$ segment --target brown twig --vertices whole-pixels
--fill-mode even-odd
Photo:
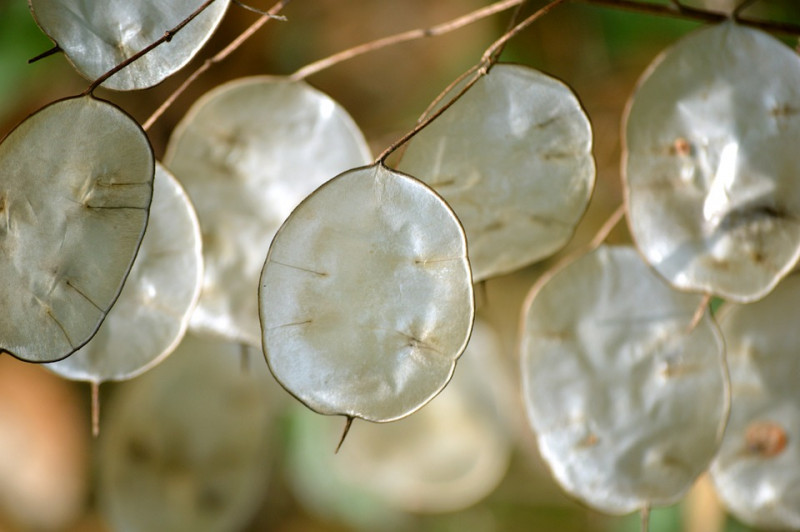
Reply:
[[[502,0],[493,4],[432,27],[406,31],[353,47],[307,65],[288,76],[293,80],[300,80],[342,62],[367,53],[397,44],[418,39],[443,35],[520,4],[527,0]]]
[[[551,1],[511,29],[489,46],[483,54],[479,63],[475,66],[471,67],[470,71],[478,70],[477,72],[456,95],[434,112],[417,123],[414,128],[392,144],[377,157],[376,163],[384,164],[387,158],[401,146],[410,140],[423,129],[447,110],[471,88],[482,76],[486,74],[493,63],[498,59],[496,51],[500,49],[511,39],[555,7],[565,2],[567,0],[551,0]]]
[[[91,420],[92,434],[95,439],[99,436],[100,428],[100,409],[99,386],[99,382],[95,381],[90,382],[91,404]]]
[[[91,94],[98,87],[109,78],[121,70],[125,68],[151,51],[162,44],[171,41],[175,34],[176,34],[207,8],[207,7],[216,0],[206,0],[201,6],[173,28],[165,32],[163,36],[141,50],[96,79],[81,95],[84,96]]]
[[[224,60],[254,34],[265,24],[281,11],[291,0],[279,0],[277,3],[232,41],[228,45],[215,55],[208,59],[185,80],[156,110],[143,124],[143,128],[146,132],[197,78],[208,70],[215,64]]]
[[[276,15],[270,14],[269,12],[261,10],[244,3],[239,0],[231,0],[234,4],[248,11],[261,15],[267,16],[273,19],[286,22],[287,20],[286,16]]]

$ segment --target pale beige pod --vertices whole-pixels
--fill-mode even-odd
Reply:
[[[511,456],[511,434],[504,419],[510,399],[506,395],[510,385],[500,366],[502,354],[497,335],[489,325],[476,319],[469,345],[459,360],[458,370],[445,390],[426,407],[414,415],[390,425],[361,424],[352,429],[345,444],[336,456],[330,455],[329,464],[335,474],[345,483],[373,493],[398,510],[417,513],[436,513],[457,511],[472,506],[492,492],[505,475]],[[329,438],[318,438],[323,445],[336,436],[330,433]]]
[[[538,71],[521,65],[497,64],[474,84],[458,101],[410,141],[398,168],[426,182],[448,201],[464,225],[469,244],[470,260],[476,281],[510,272],[554,254],[568,242],[584,212],[593,189],[595,177],[591,125],[577,97],[567,85]]]
[[[157,40],[184,20],[202,5],[205,0],[102,0],[27,0],[38,25],[59,47],[79,72],[88,79],[94,80]],[[224,16],[230,0],[216,0],[168,41],[162,44],[104,82],[102,87],[118,90],[130,90],[147,88],[159,83],[187,64],[210,37]]]
[[[272,399],[275,385],[266,368],[261,364],[243,372],[239,362],[240,345],[188,335],[172,354],[161,364],[139,377],[118,385],[109,405],[99,440],[98,463],[99,483],[97,487],[99,509],[113,530],[151,532],[193,531],[238,532],[253,518],[267,491],[275,408]]]
[[[643,262],[633,248],[601,246],[542,279],[532,290],[525,308],[522,337],[522,370],[525,405],[542,454],[557,481],[570,494],[600,511],[619,514],[655,505],[668,505],[679,500],[708,465],[719,447],[728,414],[729,394],[722,339],[712,318],[706,314],[693,329],[689,326],[703,297],[674,291]]]
[[[628,106],[624,127],[625,143],[623,168],[629,223],[635,242],[647,261],[677,289],[710,293],[738,302],[749,302],[764,297],[793,266],[800,255],[800,152],[795,143],[800,134],[800,59],[794,51],[766,33],[740,26],[731,21],[690,33],[656,59],[643,76]]]
[[[259,296],[264,353],[274,376],[286,389],[314,411],[376,421],[393,421],[416,411],[445,387],[469,338],[474,314],[473,292],[464,232],[452,210],[434,191],[416,179],[378,165],[354,169],[333,178],[305,199],[290,215],[273,240],[263,268]]]
[[[798,352],[800,333],[796,320],[800,303],[800,276],[793,274],[783,280],[770,295],[758,302],[747,305],[724,305],[720,315],[720,323],[727,348],[727,357],[731,375],[732,393],[731,417],[721,449],[711,467],[711,474],[719,497],[731,513],[750,525],[770,529],[800,529],[800,388],[797,383],[800,372],[800,358]]]
[[[341,422],[298,408],[292,410],[286,461],[288,482],[295,496],[305,509],[329,523],[340,522],[355,530],[412,530],[419,514],[445,514],[466,509],[478,503],[493,492],[505,475],[512,453],[508,403],[513,400],[508,373],[504,372],[500,342],[494,329],[477,317],[470,343],[458,363],[458,368],[448,386],[428,405],[413,415],[390,424],[361,423],[353,426],[338,454],[331,453],[331,444],[341,432]]]
[[[236,80],[216,88],[198,100],[171,135],[164,162],[185,187],[197,210],[203,236],[204,278],[200,300],[190,322],[190,328],[259,347],[261,340],[255,291],[270,242],[283,221],[300,201],[332,176],[356,166],[367,164],[371,158],[365,139],[348,113],[331,98],[303,82],[292,82],[287,79],[261,76]]]
[[[151,146],[143,130],[131,117],[112,104],[89,96],[82,96],[56,102],[45,107],[17,126],[0,144],[0,173],[3,177],[3,188],[0,192],[0,296],[4,309],[0,327],[0,350],[32,362],[51,362],[66,357],[86,343],[95,333],[118,296],[141,242],[147,222],[153,186],[154,160]]]
[[[199,224],[193,207],[182,187],[161,165],[157,163],[149,224],[136,259],[120,296],[95,336],[83,347],[64,360],[46,365],[49,369],[66,378],[97,383],[130,379],[153,367],[171,353],[181,340],[187,328],[189,317],[199,295],[202,278],[202,257]]]

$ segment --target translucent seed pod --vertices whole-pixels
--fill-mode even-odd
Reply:
[[[464,225],[469,244],[470,260],[476,281],[512,271],[554,254],[567,243],[586,208],[594,186],[595,166],[592,154],[592,132],[589,120],[575,94],[564,83],[528,67],[508,64],[496,64],[452,106],[410,141],[398,168],[425,181],[448,201]]]
[[[646,260],[677,289],[710,293],[733,301],[748,302],[764,297],[793,266],[800,255],[800,179],[796,170],[800,162],[794,139],[800,136],[800,59],[789,47],[765,33],[728,22],[691,33],[655,60],[640,81],[628,107],[625,120],[624,185],[632,234]]]
[[[136,259],[120,296],[95,336],[84,346],[67,359],[46,366],[51,370],[66,378],[97,383],[130,379],[153,367],[171,353],[181,340],[187,328],[189,317],[199,295],[202,277],[202,260],[199,224],[193,208],[180,184],[159,163],[156,167],[154,191],[149,224]]]
[[[264,366],[243,373],[238,363],[239,345],[196,337],[189,334],[171,356],[157,367],[138,378],[118,385],[110,403],[99,442],[99,484],[97,489],[99,509],[114,530],[147,532],[192,531],[234,532],[241,530],[252,518],[266,494],[270,460],[273,414],[271,379]]]
[[[150,144],[143,130],[131,117],[112,104],[89,96],[83,96],[59,101],[49,105],[22,122],[0,143],[0,175],[4,176],[0,197],[0,297],[6,310],[0,324],[0,352],[6,351],[21,359],[34,362],[50,362],[64,358],[85,344],[95,333],[119,294],[144,235],[151,200],[155,162]]]
[[[522,368],[525,405],[542,454],[556,479],[567,492],[593,507],[609,513],[620,514],[655,505],[666,505],[678,501],[707,467],[719,447],[728,413],[729,394],[724,363],[722,339],[711,317],[706,314],[694,328],[689,328],[702,297],[675,291],[653,272],[630,247],[601,247],[543,278],[531,291],[524,316],[522,339]]]
[[[259,347],[261,336],[258,318],[257,298],[253,294],[272,238],[287,216],[300,201],[332,176],[353,167],[367,164],[371,158],[365,139],[347,112],[329,97],[303,82],[291,82],[282,78],[254,77],[233,81],[211,91],[196,103],[173,132],[163,161],[185,187],[197,210],[202,230],[205,272],[201,297],[190,323],[190,328]]]
[[[725,305],[720,314],[720,323],[725,340],[732,387],[731,417],[721,449],[711,467],[711,473],[718,495],[727,508],[741,520],[754,526],[772,529],[800,529],[800,390],[797,385],[797,377],[800,373],[798,350],[800,335],[796,322],[800,292],[800,276],[792,274],[781,282],[773,292],[761,301],[748,305]]]
[[[94,80],[157,40],[188,17],[203,4],[205,0],[172,0],[168,2],[157,0],[105,0],[99,3],[93,0],[27,0],[38,25],[63,51],[79,73],[88,79]],[[224,16],[230,0],[215,0],[205,10],[173,36],[170,41],[157,47],[104,82],[102,87],[118,90],[144,89],[156,85],[186,65],[210,37]]]

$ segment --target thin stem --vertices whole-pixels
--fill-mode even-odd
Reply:
[[[742,12],[747,9],[754,4],[760,0],[744,0],[739,3],[732,13],[732,15],[735,20],[739,20]]]
[[[471,75],[472,75],[482,66],[479,64],[472,67],[460,75],[443,90],[441,92],[429,105],[425,110],[418,120],[418,123],[422,122],[436,107],[445,97],[448,94],[452,91],[454,87],[461,83]]]
[[[538,10],[513,28],[489,46],[483,54],[480,62],[469,70],[477,72],[456,95],[434,112],[417,123],[413,129],[396,141],[380,154],[376,160],[375,164],[384,164],[387,158],[401,146],[405,144],[453,105],[457,101],[484,75],[488,73],[489,68],[497,59],[496,51],[502,48],[508,41],[552,9],[567,0],[552,0],[548,4]]]
[[[99,384],[99,382],[93,380],[90,384],[91,394],[91,418],[92,434],[95,439],[99,436],[100,428],[99,422],[100,414]]]
[[[649,504],[647,504],[641,508],[641,532],[649,532],[650,526],[649,527],[650,519],[650,511],[651,509]]]
[[[287,21],[287,18],[285,16],[277,15],[272,15],[267,12],[248,5],[244,3],[239,0],[232,0],[234,4],[246,10],[257,14],[264,15],[277,20],[283,21]]]
[[[250,26],[223,49],[215,55],[208,59],[183,82],[156,110],[144,123],[142,127],[146,132],[150,128],[191,84],[201,75],[207,71],[215,64],[224,60],[254,34],[265,24],[281,11],[291,0],[279,0],[276,4]]]
[[[50,49],[28,60],[28,64],[31,64],[62,51],[60,46],[56,45]]]
[[[250,361],[249,346],[244,343],[240,343],[240,370],[243,375],[248,375],[250,372]]]
[[[506,28],[506,33],[511,31],[519,22],[519,18],[525,5],[528,0],[525,0],[517,6],[512,15]],[[503,45],[496,51],[495,56],[498,57],[501,55],[505,46]]]
[[[565,2],[565,0],[553,0],[535,12],[502,36],[489,47],[483,54],[482,61],[486,66],[487,70],[497,59],[497,51],[502,49],[507,42],[523,31],[540,18],[548,13],[557,6]]]
[[[708,293],[704,294],[702,299],[694,313],[691,321],[687,330],[687,334],[690,334],[699,324],[706,312],[708,308],[712,298],[712,294]]]
[[[163,43],[171,41],[175,34],[176,34],[214,2],[216,0],[206,0],[201,6],[175,27],[165,32],[163,36],[127,59],[110,70],[95,80],[81,95],[85,96],[93,93],[94,90],[109,78],[132,63],[139,59]]]
[[[453,105],[459,99],[486,73],[479,70],[477,74],[465,84],[465,85],[456,95],[434,112],[417,123],[413,129],[394,142],[385,150],[381,153],[375,161],[375,164],[384,164],[388,157],[401,146],[410,140]]]
[[[625,206],[624,203],[617,207],[617,208],[600,228],[591,241],[589,245],[589,251],[593,250],[601,245],[607,238],[611,232],[619,223],[622,219],[625,213]]]
[[[441,35],[453,31],[520,4],[527,0],[503,0],[469,13],[447,22],[428,28],[410,30],[389,36],[348,49],[312,63],[298,70],[289,76],[291,80],[300,80],[342,62],[367,53],[393,45],[413,40]]]

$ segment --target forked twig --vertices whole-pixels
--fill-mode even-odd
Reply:
[[[405,144],[453,105],[457,101],[485,74],[498,59],[496,52],[504,46],[507,42],[555,7],[565,2],[567,0],[551,0],[551,1],[511,29],[493,43],[486,49],[477,65],[470,68],[468,72],[475,72],[474,76],[468,80],[459,92],[439,108],[417,123],[414,128],[393,143],[377,157],[375,163],[384,164],[387,158],[401,146]],[[454,82],[450,87],[455,86]]]
[[[288,77],[293,80],[300,80],[342,62],[364,54],[397,44],[418,39],[437,36],[453,31],[520,4],[527,0],[502,0],[493,4],[429,28],[414,29],[385,37],[350,48],[304,66]]]
[[[208,70],[215,64],[224,60],[254,34],[265,24],[281,11],[291,0],[280,0],[275,4],[269,10],[246,29],[222,50],[212,57],[208,59],[189,76],[183,82],[154,112],[142,125],[143,129],[147,131],[197,78]]]
[[[181,30],[216,0],[206,0],[201,6],[173,28],[166,31],[162,37],[158,39],[127,59],[96,79],[81,95],[86,96],[93,93],[93,91],[109,78],[145,55],[163,43],[171,41],[175,34]]]

